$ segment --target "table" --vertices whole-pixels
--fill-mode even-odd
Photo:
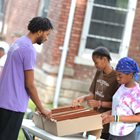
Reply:
[[[41,128],[36,127],[33,121],[28,119],[23,119],[22,125],[21,127],[25,129],[30,133],[35,136],[44,140],[88,140],[88,139],[87,137],[83,137],[83,136],[79,134],[67,136],[59,137],[49,133],[44,130],[40,129]],[[104,140],[102,139],[97,139],[100,140]]]

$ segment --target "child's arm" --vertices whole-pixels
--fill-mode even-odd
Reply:
[[[90,92],[88,95],[82,96],[84,97],[84,101],[90,100],[95,98],[94,97],[93,93]]]
[[[112,106],[112,102],[109,102],[97,100],[88,100],[87,102],[88,106],[92,107],[103,108],[111,108]]]
[[[102,101],[101,103],[101,107],[106,108],[112,108],[112,102]]]
[[[112,122],[120,122],[131,123],[135,123],[140,122],[140,113],[135,115],[127,116],[114,116],[107,114],[102,113],[104,114],[102,114],[103,124],[106,124]]]
[[[76,106],[82,103],[83,102],[94,98],[93,94],[91,93],[87,94],[89,95],[85,95],[77,98],[72,101],[72,106]]]
[[[119,121],[122,122],[131,123],[140,122],[140,113],[137,113],[139,114],[128,116],[119,116]]]

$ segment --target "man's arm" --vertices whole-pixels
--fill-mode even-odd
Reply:
[[[46,116],[46,117],[50,115],[50,111],[43,108],[43,107],[40,100],[38,95],[37,90],[34,84],[34,71],[32,70],[26,70],[25,72],[24,70],[25,80],[25,87],[27,92],[32,100],[35,104],[37,108],[41,113],[42,115]]]

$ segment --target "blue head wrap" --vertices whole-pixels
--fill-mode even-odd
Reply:
[[[138,81],[139,79],[139,77],[137,73],[139,73],[140,71],[138,64],[132,59],[128,57],[123,57],[125,58],[121,58],[118,63],[116,67],[116,71],[121,72],[125,74],[128,74],[133,73],[134,75],[135,80]]]

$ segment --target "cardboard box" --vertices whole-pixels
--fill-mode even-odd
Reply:
[[[35,124],[35,126],[39,128],[44,130],[43,117],[37,112],[36,111],[33,115],[33,120]]]
[[[83,107],[76,108],[76,109],[72,107],[63,107],[65,108],[60,108],[52,110],[52,117],[51,119],[47,119],[43,118],[38,114],[34,115],[35,116],[33,120],[34,120],[36,126],[45,130],[48,132],[57,136],[64,136],[78,133],[88,131],[95,130],[99,130],[96,132],[100,133],[102,128],[102,119],[100,114],[92,110],[83,108]],[[99,138],[100,136],[101,135],[97,136]],[[41,118],[43,119],[40,119]]]
[[[58,116],[64,114],[68,114],[73,112],[82,111],[80,110],[85,110],[83,106],[79,106],[72,108],[74,107],[68,106],[66,107],[61,107],[54,109],[51,110],[53,115],[53,117]],[[36,126],[37,127],[44,130],[44,126],[43,117],[37,112],[36,111],[33,115],[33,120]]]

